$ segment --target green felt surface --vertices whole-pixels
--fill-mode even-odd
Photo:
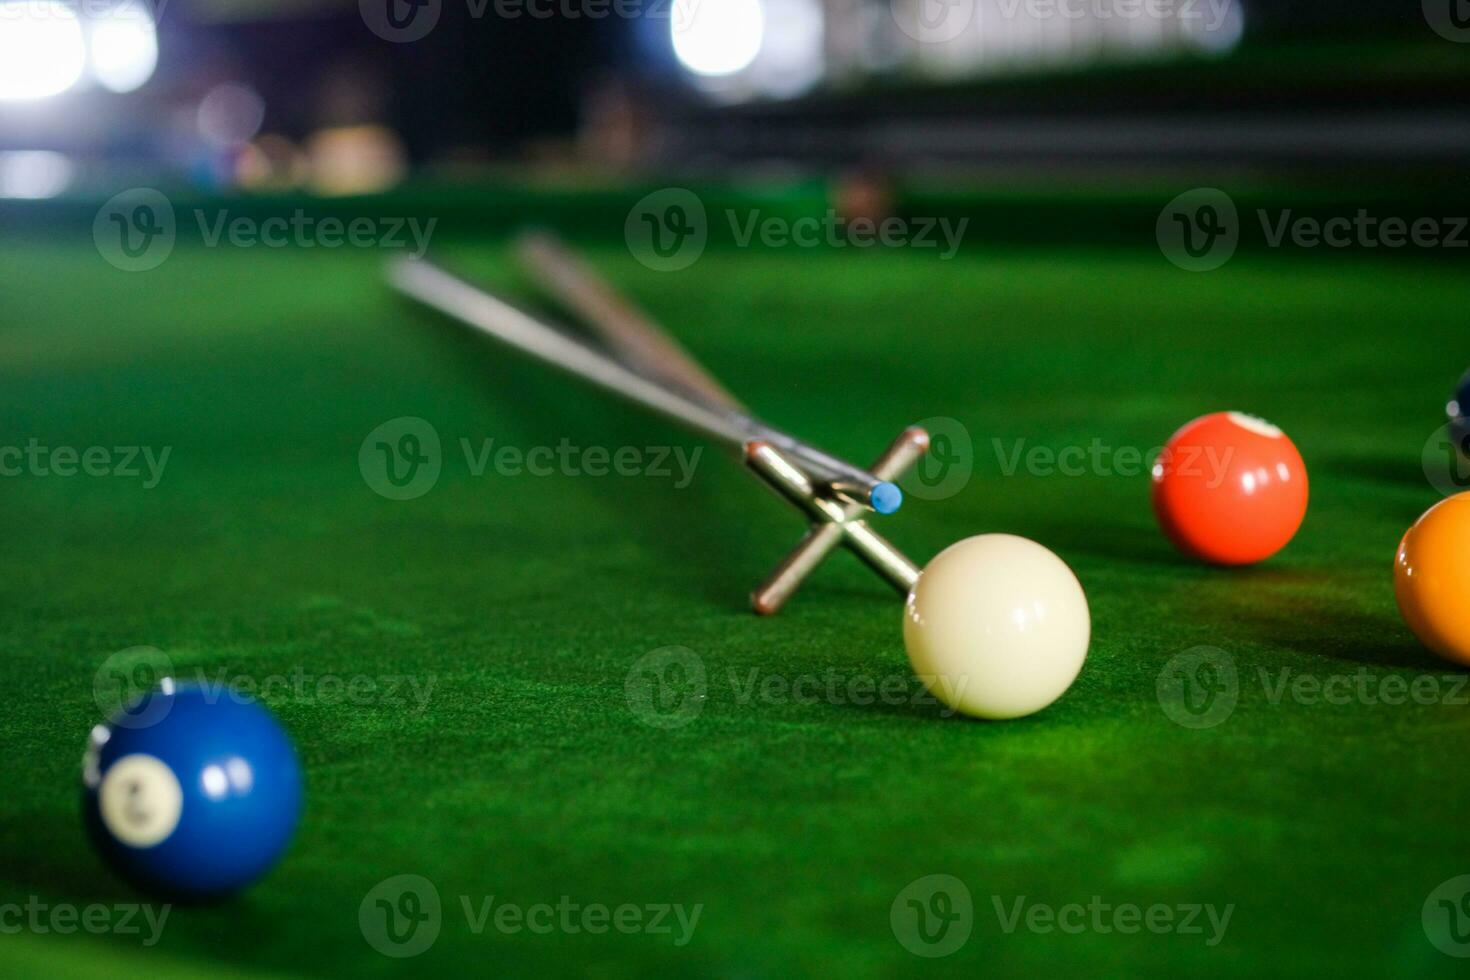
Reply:
[[[1464,967],[1427,940],[1420,912],[1432,888],[1470,869],[1462,764],[1470,733],[1464,703],[1328,703],[1273,693],[1282,677],[1439,678],[1447,695],[1465,675],[1425,654],[1399,622],[1389,564],[1401,531],[1437,497],[1419,462],[1449,388],[1467,361],[1463,275],[1453,266],[1359,255],[1243,254],[1213,274],[1179,272],[1153,246],[965,251],[948,263],[927,252],[712,250],[677,275],[644,270],[612,236],[589,242],[592,257],[766,417],[846,456],[871,457],[905,424],[937,415],[959,420],[974,440],[974,477],[953,497],[911,501],[882,528],[918,561],[961,536],[1000,529],[1039,539],[1071,563],[1089,594],[1096,638],[1074,689],[1040,716],[1001,725],[944,718],[932,704],[857,704],[845,684],[889,679],[911,694],[894,594],[847,555],[835,555],[778,618],[752,617],[744,596],[800,532],[792,513],[711,448],[686,488],[662,477],[473,475],[459,445],[697,447],[700,443],[392,299],[373,252],[205,249],[185,242],[159,270],[125,275],[102,262],[85,237],[0,238],[0,445],[170,447],[162,480],[27,475],[0,480],[0,679],[11,697],[0,723],[0,903],[116,904],[138,899],[97,865],[77,819],[78,757],[98,713],[93,674],[117,650],[156,646],[182,671],[240,679],[307,678],[265,698],[295,736],[307,772],[309,805],[295,845],[275,873],[234,902],[173,910],[155,946],[134,935],[0,934],[0,973],[118,977],[589,973],[602,976],[987,975],[1181,973],[1447,976]],[[1312,474],[1312,509],[1296,542],[1262,568],[1216,571],[1179,559],[1153,527],[1146,474],[1002,472],[1014,447],[1154,447],[1193,415],[1244,408],[1279,422],[1299,444]],[[480,932],[466,919],[490,895],[498,902],[702,907],[690,942],[663,934]],[[1232,907],[1223,935],[1005,930],[996,913],[1024,903]],[[441,479],[420,499],[394,502],[372,492],[359,468],[359,446],[376,425],[404,415],[431,421],[444,445]],[[927,960],[907,952],[890,924],[890,905],[910,881],[938,872],[965,881],[974,902],[973,936],[953,956]],[[438,941],[412,960],[383,957],[364,940],[358,907],[385,877],[424,875],[444,900]],[[1172,657],[1203,644],[1227,651],[1238,670],[1238,704],[1225,723],[1199,731],[1176,724],[1160,705],[1158,679]],[[667,645],[694,651],[707,675],[696,718],[679,728],[649,726],[629,707],[629,669]],[[510,289],[524,286],[499,239],[459,239],[444,250],[459,267]],[[408,678],[430,692],[425,705],[343,696],[323,678]]]

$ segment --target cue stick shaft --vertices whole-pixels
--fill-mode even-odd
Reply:
[[[663,381],[713,407],[749,417],[744,408],[676,339],[630,302],[573,251],[548,231],[523,234],[516,249],[522,262],[543,286],[583,319],[615,351],[624,363],[650,378]],[[849,465],[770,429],[763,436],[820,469],[839,475],[827,482],[827,490],[843,500],[866,509],[873,509],[874,475],[863,470],[859,479],[840,475]]]
[[[396,289],[423,304],[514,347],[743,452],[746,443],[759,439],[795,456],[820,479],[830,483],[846,481],[871,488],[890,485],[871,474],[740,413],[709,406],[664,386],[487,292],[477,288],[428,261],[400,258],[389,263],[388,279]]]
[[[712,406],[744,412],[742,404],[689,353],[680,343],[616,290],[588,264],[551,233],[539,231],[522,235],[516,247],[522,263],[545,289],[578,315],[609,345],[622,360],[640,372],[664,380]]]
[[[398,260],[389,265],[389,280],[398,290],[420,302],[524,352],[688,426],[709,437],[741,447],[750,438],[744,428],[725,415],[671,391],[566,334],[543,323],[515,307],[424,260]]]

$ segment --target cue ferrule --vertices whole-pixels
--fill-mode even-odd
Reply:
[[[901,504],[902,495],[892,483],[873,473],[862,469],[770,427],[748,416],[736,416],[752,432],[748,442],[759,441],[767,443],[780,452],[794,458],[833,495],[869,510],[884,514],[895,512]]]
[[[860,505],[848,503],[841,523],[817,522],[751,594],[751,605],[761,616],[777,613],[805,579],[833,549],[845,542],[845,525],[861,516]],[[929,449],[929,434],[919,426],[911,426],[903,431],[873,465],[872,472],[882,480],[897,480]],[[880,565],[875,564],[860,552],[860,556],[892,583],[906,593],[912,583],[910,575],[917,576],[917,570],[905,558],[902,563],[885,561]]]
[[[755,440],[745,445],[746,464],[763,478],[765,482],[790,502],[807,513],[812,520],[842,523],[844,519],[844,508],[835,501],[818,496],[816,484],[797,462],[763,440]]]
[[[752,596],[752,606],[761,614],[773,614],[828,552],[839,543],[846,546],[905,595],[919,577],[919,568],[861,518],[862,508],[822,496],[813,480],[802,468],[799,461],[788,456],[767,442],[756,440],[746,444],[746,460],[749,467],[782,496],[808,514],[815,524],[803,541]],[[927,435],[921,429],[909,429],[880,461],[903,469],[927,447]]]

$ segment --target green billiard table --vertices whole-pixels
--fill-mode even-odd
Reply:
[[[820,183],[692,188],[706,214],[694,259],[633,220],[652,186],[416,187],[375,198],[211,197],[170,191],[172,230],[86,197],[0,205],[0,673],[11,695],[0,728],[0,972],[13,976],[298,977],[458,974],[738,977],[1181,973],[1451,976],[1470,949],[1470,825],[1460,764],[1470,747],[1467,672],[1427,654],[1399,619],[1390,562],[1403,530],[1465,475],[1434,468],[1444,402],[1469,359],[1463,250],[1270,243],[1279,215],[1464,215],[1466,200],[1429,187],[1331,190],[1220,186],[1238,210],[1238,248],[1212,269],[1164,246],[1167,207],[1189,184],[1117,191],[909,186],[895,196],[901,219],[968,220],[957,249],[742,236],[753,221],[825,220],[829,194]],[[918,563],[966,535],[1003,530],[1041,541],[1075,569],[1092,607],[1092,649],[1071,691],[1036,716],[1001,724],[951,717],[909,674],[896,593],[846,553],[831,557],[778,616],[753,616],[747,594],[802,533],[800,521],[721,450],[396,299],[381,280],[385,257],[409,249],[415,220],[440,260],[548,313],[512,257],[512,232],[530,223],[554,226],[765,418],[843,456],[866,461],[914,421],[945,437],[880,530]],[[270,876],[224,903],[166,908],[110,876],[87,845],[79,813],[79,765],[87,733],[128,690],[165,672],[261,699],[292,733],[305,770],[307,805],[293,846]],[[1215,409],[1244,409],[1280,424],[1303,452],[1312,483],[1307,521],[1284,552],[1252,569],[1205,568],[1172,551],[1149,510],[1149,457],[1181,423]],[[345,222],[330,245],[319,219]]]

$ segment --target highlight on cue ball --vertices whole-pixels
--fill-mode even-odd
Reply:
[[[1072,570],[1052,551],[1029,539],[1007,534],[984,534],[960,541],[943,550],[923,570],[905,602],[903,625],[904,642],[911,666],[933,695],[952,709],[977,718],[998,720],[1022,717],[1045,708],[1065,692],[1080,672],[1090,641],[1090,615],[1084,591]]]

